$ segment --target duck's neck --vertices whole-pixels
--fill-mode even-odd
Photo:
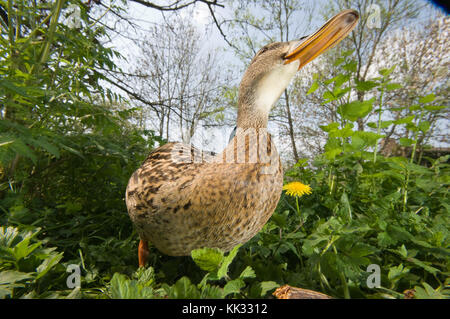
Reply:
[[[242,129],[255,128],[267,128],[269,112],[269,110],[266,111],[264,108],[252,105],[245,105],[240,104],[238,110],[237,123],[237,127]]]
[[[286,66],[274,67],[271,71],[259,77],[246,73],[241,83],[239,93],[237,126],[245,129],[250,127],[257,128],[267,128],[269,113],[272,107],[280,97],[282,93],[286,88],[298,69],[298,62],[296,61]]]
[[[269,114],[273,105],[280,96],[279,92],[274,92],[274,89],[269,89],[259,86],[255,88],[241,85],[238,106],[237,127],[242,129],[255,128],[267,128]]]

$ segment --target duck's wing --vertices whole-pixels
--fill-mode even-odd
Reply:
[[[257,232],[272,214],[281,193],[282,179],[281,166],[278,167],[276,174],[262,174],[259,164],[240,164],[216,162],[211,154],[200,154],[197,149],[188,145],[170,143],[152,152],[137,171],[131,177],[127,188],[126,197],[128,212],[142,239],[149,240],[160,250],[169,255],[186,255],[193,249],[203,247],[217,247],[228,250],[237,244],[247,241]]]

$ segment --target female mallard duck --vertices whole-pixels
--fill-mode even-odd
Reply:
[[[255,55],[243,77],[239,90],[239,102],[236,133],[223,152],[217,155],[202,152],[188,145],[177,143],[168,143],[152,151],[139,169],[131,176],[126,191],[126,202],[130,218],[135,225],[140,237],[138,253],[140,266],[144,266],[148,255],[148,241],[152,242],[161,252],[173,256],[189,255],[193,249],[205,247],[215,247],[228,251],[238,244],[245,243],[255,235],[269,219],[275,209],[281,195],[283,180],[283,173],[278,154],[266,129],[270,110],[297,71],[320,54],[341,41],[357,25],[358,13],[353,10],[346,10],[335,16],[314,34],[299,41],[279,42],[266,45]]]

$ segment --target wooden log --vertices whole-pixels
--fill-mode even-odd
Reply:
[[[273,295],[278,299],[333,299],[332,297],[322,293],[306,289],[294,287],[288,285],[284,285],[284,286],[278,288],[274,291]]]

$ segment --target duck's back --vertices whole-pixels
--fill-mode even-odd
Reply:
[[[261,229],[273,213],[281,194],[282,184],[282,170],[276,150],[271,142],[269,149],[270,163],[258,161],[254,163],[236,163],[223,160],[225,152],[217,156],[202,153],[191,146],[179,143],[168,143],[150,153],[140,168],[134,172],[129,181],[126,192],[126,203],[130,217],[136,227],[141,239],[149,241],[165,254],[174,256],[189,255],[193,249],[205,247],[215,247],[228,251],[238,244],[247,242]]]

